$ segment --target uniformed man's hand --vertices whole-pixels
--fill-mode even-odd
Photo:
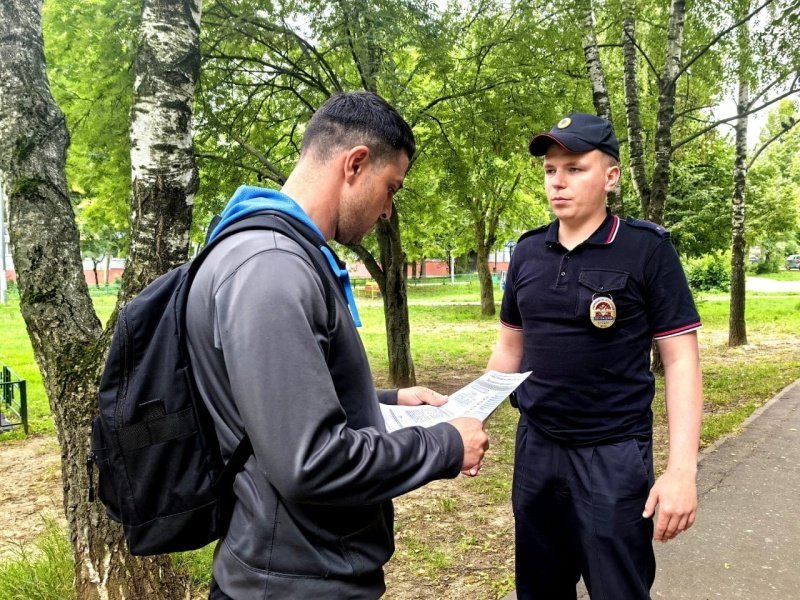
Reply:
[[[414,386],[414,387],[398,389],[397,404],[401,406],[416,406],[425,404],[436,406],[440,406],[447,402],[448,396],[440,394],[429,388],[421,386]]]
[[[476,476],[482,465],[482,460],[485,453],[489,446],[488,437],[484,431],[482,421],[469,417],[459,417],[448,422],[457,429],[461,435],[464,447],[464,457],[462,467],[462,473],[468,476]]]
[[[662,476],[657,479],[646,502],[643,517],[648,518],[652,516],[657,504],[659,508],[654,531],[654,540],[665,542],[670,540],[691,527],[695,522],[697,506],[696,471],[672,471],[668,469]]]

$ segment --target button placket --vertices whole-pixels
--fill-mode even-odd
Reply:
[[[568,253],[562,256],[557,284],[560,285],[565,285],[565,278],[567,277],[568,269],[568,262],[572,256]]]

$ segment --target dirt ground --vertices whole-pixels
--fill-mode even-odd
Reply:
[[[28,439],[3,443],[0,447],[0,502],[3,526],[0,532],[0,561],[12,556],[19,544],[32,542],[44,531],[46,518],[51,518],[66,526],[66,522],[63,514],[59,448],[55,436],[35,436]]]

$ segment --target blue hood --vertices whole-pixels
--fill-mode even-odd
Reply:
[[[207,243],[211,242],[220,232],[233,223],[250,215],[267,210],[274,210],[288,215],[305,224],[320,236],[319,248],[325,257],[329,266],[339,282],[346,297],[351,315],[356,326],[360,328],[361,322],[350,283],[349,275],[343,262],[339,261],[327,244],[324,236],[319,228],[293,199],[280,191],[252,186],[239,186],[220,216],[220,220],[208,237]]]
[[[325,241],[324,235],[317,226],[294,200],[280,191],[252,186],[240,186],[236,191],[221,214],[221,219],[209,236],[208,243],[224,229],[233,223],[249,215],[266,210],[275,210],[286,214],[302,222],[319,234],[321,241]]]

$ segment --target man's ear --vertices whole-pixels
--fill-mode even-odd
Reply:
[[[621,173],[619,165],[614,165],[607,168],[606,173],[606,183],[605,190],[610,192],[615,189],[619,181]]]
[[[369,162],[370,158],[370,151],[368,147],[364,145],[360,145],[352,148],[346,152],[343,165],[345,180],[349,183],[353,183],[358,175],[361,174]]]

